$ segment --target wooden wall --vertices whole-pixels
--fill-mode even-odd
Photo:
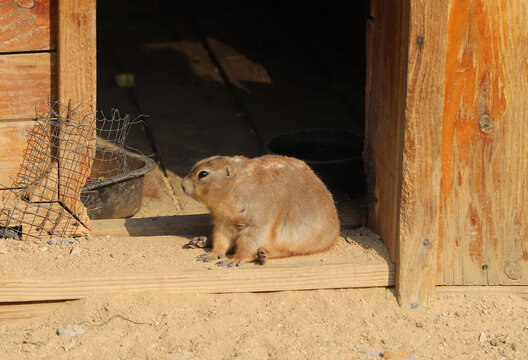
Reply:
[[[56,2],[52,3],[48,0],[35,0],[34,2],[20,1],[3,1],[0,5],[0,59],[0,115],[0,188],[8,187],[18,171],[18,165],[21,161],[23,152],[26,146],[25,138],[32,123],[29,119],[35,118],[35,113],[45,111],[47,101],[56,98],[55,78],[56,74],[56,32],[53,25],[56,21]]]
[[[374,1],[368,28],[367,119],[365,161],[370,187],[369,225],[384,239],[397,266],[397,285],[398,299],[403,306],[417,306],[433,298],[435,284],[477,284],[482,285],[511,284],[528,284],[528,219],[527,215],[528,111],[528,6],[521,0],[503,1],[481,0],[452,0],[448,2],[430,2],[423,0],[404,0],[393,2]]]
[[[441,191],[438,263],[438,284],[528,284],[528,4],[523,0],[499,1],[451,0],[447,33],[447,57],[445,73],[442,143]]]
[[[0,176],[0,189],[9,187],[18,170],[18,165],[22,160],[23,152],[26,146],[25,138],[37,114],[45,113],[48,107],[48,102],[60,99],[66,102],[71,99],[75,102],[85,102],[87,111],[95,108],[96,74],[96,47],[95,0],[19,0],[17,1],[1,1],[0,6],[0,80]]]

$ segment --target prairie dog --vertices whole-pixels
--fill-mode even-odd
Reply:
[[[259,260],[263,263],[265,259],[307,254],[323,251],[330,247],[339,236],[340,225],[333,197],[323,183],[303,161],[285,156],[267,155],[255,158],[215,156],[204,159],[195,164],[188,175],[182,181],[182,187],[185,193],[206,205],[211,213],[213,225],[212,248],[209,254],[200,256],[199,260],[208,261],[223,258],[232,248],[236,249],[231,261],[219,261],[216,265],[237,266],[247,261]]]

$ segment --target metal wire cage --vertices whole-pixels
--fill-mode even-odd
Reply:
[[[125,140],[133,123],[128,115],[121,117],[117,110],[113,110],[109,119],[105,118],[103,114],[79,114],[77,109],[59,102],[49,103],[49,111],[43,116],[38,116],[33,127],[29,132],[27,145],[19,171],[11,186],[4,193],[1,200],[3,207],[0,211],[0,237],[7,237],[23,239],[29,238],[81,236],[88,234],[91,227],[87,211],[82,201],[83,186],[130,172],[124,147]]]

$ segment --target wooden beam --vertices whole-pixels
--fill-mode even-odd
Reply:
[[[404,113],[404,120],[401,172],[401,186],[398,229],[398,252],[396,285],[398,302],[404,307],[415,307],[433,300],[436,281],[436,274],[439,214],[440,203],[439,190],[440,184],[442,119],[444,95],[444,76],[446,52],[446,36],[449,2],[432,2],[425,0],[408,0],[409,11],[407,36],[406,87]]]
[[[139,236],[153,236],[176,235],[210,235],[212,228],[210,214],[200,214],[198,215],[182,215],[155,217],[141,218],[112,219],[98,220],[92,221],[92,236],[99,237],[108,235],[114,237]]]
[[[96,0],[59,0],[58,17],[58,98],[65,106],[71,100],[72,107],[77,107],[82,104],[76,111],[80,114],[90,114],[96,110]]]
[[[58,97],[63,106],[68,106],[65,116],[70,122],[61,123],[58,159],[59,173],[59,187],[58,192],[59,198],[66,208],[72,212],[87,228],[91,229],[91,223],[86,210],[80,199],[81,189],[89,175],[95,150],[96,128],[95,112],[96,108],[96,0],[60,0],[58,12]]]
[[[402,50],[407,46],[405,34],[402,30],[405,16],[403,1],[394,1],[372,0],[370,13],[372,18],[367,22],[366,83],[366,118],[364,160],[368,184],[369,198],[368,226],[381,237],[387,246],[392,260],[397,263],[397,229],[399,202],[400,172],[403,120],[403,95],[405,91],[404,60]]]
[[[488,295],[509,295],[518,296],[524,299],[528,299],[528,286],[437,286],[436,291],[437,295],[447,295],[462,294],[481,295],[483,296]]]
[[[0,7],[0,52],[16,52],[42,50],[51,50],[56,48],[56,8],[57,2],[53,0],[32,0],[30,1],[3,1]]]
[[[34,119],[37,113],[39,114],[46,113],[48,109],[48,101],[52,101],[56,99],[56,89],[55,85],[56,67],[56,54],[50,53],[36,53],[34,54],[22,54],[0,55],[0,99],[0,121],[7,120]]]
[[[21,302],[77,299],[96,294],[114,292],[134,293],[148,290],[149,291],[167,293],[220,293],[280,291],[322,289],[380,287],[390,286],[394,284],[394,264],[381,263],[379,264],[341,264],[306,266],[267,266],[258,267],[250,265],[241,268],[182,272],[178,273],[150,274],[139,274],[103,277],[86,277],[75,279],[60,278],[36,279],[0,279],[0,302]]]
[[[25,320],[41,316],[46,314],[56,309],[62,302],[46,302],[42,303],[6,304],[0,303],[0,322],[4,323],[10,321],[21,320]]]

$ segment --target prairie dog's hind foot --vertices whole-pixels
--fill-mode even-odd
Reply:
[[[224,267],[231,268],[237,266],[235,267],[239,267],[241,266],[243,262],[242,261],[232,260],[225,260],[223,261],[219,261],[215,264],[219,267]]]

